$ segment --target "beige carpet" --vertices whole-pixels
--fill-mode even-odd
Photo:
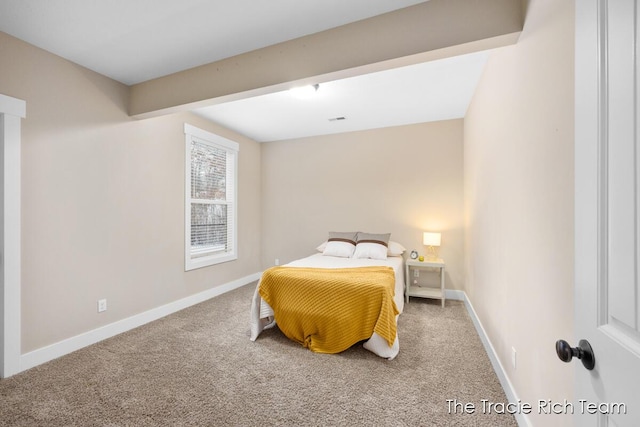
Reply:
[[[437,301],[412,299],[399,321],[400,354],[393,362],[382,359],[357,345],[338,355],[315,354],[288,340],[276,329],[265,331],[255,343],[249,340],[249,308],[254,283],[121,335],[94,345],[0,382],[0,426],[300,426],[516,426],[515,419],[509,415],[485,414],[449,414],[446,399],[473,403],[480,409],[481,399],[504,403],[505,397],[481,343],[461,301],[448,301],[444,310]]]

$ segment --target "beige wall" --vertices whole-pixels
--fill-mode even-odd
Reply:
[[[28,117],[23,121],[22,157],[22,349],[24,353],[260,271],[260,144],[219,128],[197,116],[188,113],[138,121],[129,118],[126,110],[128,89],[120,84],[4,34],[0,32],[0,93],[26,100]],[[239,260],[184,273],[184,121],[239,141]],[[108,298],[108,312],[97,314],[96,303],[99,298]]]
[[[329,231],[356,230],[374,232],[391,233],[391,239],[400,243],[410,250],[415,248],[423,254],[422,231],[442,231],[442,244],[440,254],[447,264],[446,284],[448,288],[463,289],[463,203],[462,150],[463,120],[446,121],[267,143],[262,144],[262,226],[263,230],[262,255],[263,268],[271,266],[277,258],[283,263],[312,254],[316,246],[325,240]]]
[[[555,402],[572,399],[572,367],[558,361],[554,346],[556,339],[573,337],[573,159],[574,92],[573,88],[574,22],[573,0],[531,0],[523,32],[517,45],[500,49],[492,53],[465,119],[464,165],[465,183],[466,258],[465,279],[468,295],[519,397],[524,401],[536,404],[538,399],[551,399]],[[534,425],[548,426],[570,424],[570,417],[539,415],[534,413],[530,418]],[[511,347],[517,349],[517,369],[512,368]]]

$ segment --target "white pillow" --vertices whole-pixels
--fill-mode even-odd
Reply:
[[[328,240],[323,251],[323,255],[338,257],[349,258],[353,255],[356,245],[357,232],[330,232]]]
[[[357,238],[357,242],[353,258],[361,259],[364,258],[383,260],[387,258],[388,244],[390,233],[384,234],[358,233]]]
[[[402,256],[402,255],[407,249],[397,242],[393,241],[389,241],[388,245],[387,254],[388,257],[398,256]],[[325,249],[328,242],[325,241],[319,245],[316,249],[320,253],[324,252]]]
[[[402,245],[398,243],[393,241],[389,241],[388,244],[387,256],[401,256],[406,250]]]

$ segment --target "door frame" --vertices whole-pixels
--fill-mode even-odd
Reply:
[[[26,117],[26,101],[0,94],[0,159],[2,167],[0,174],[0,378],[5,378],[20,372],[21,340],[21,120]]]

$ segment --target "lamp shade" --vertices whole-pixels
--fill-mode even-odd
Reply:
[[[441,242],[441,233],[424,232],[423,237],[423,244],[426,246],[440,246]]]

